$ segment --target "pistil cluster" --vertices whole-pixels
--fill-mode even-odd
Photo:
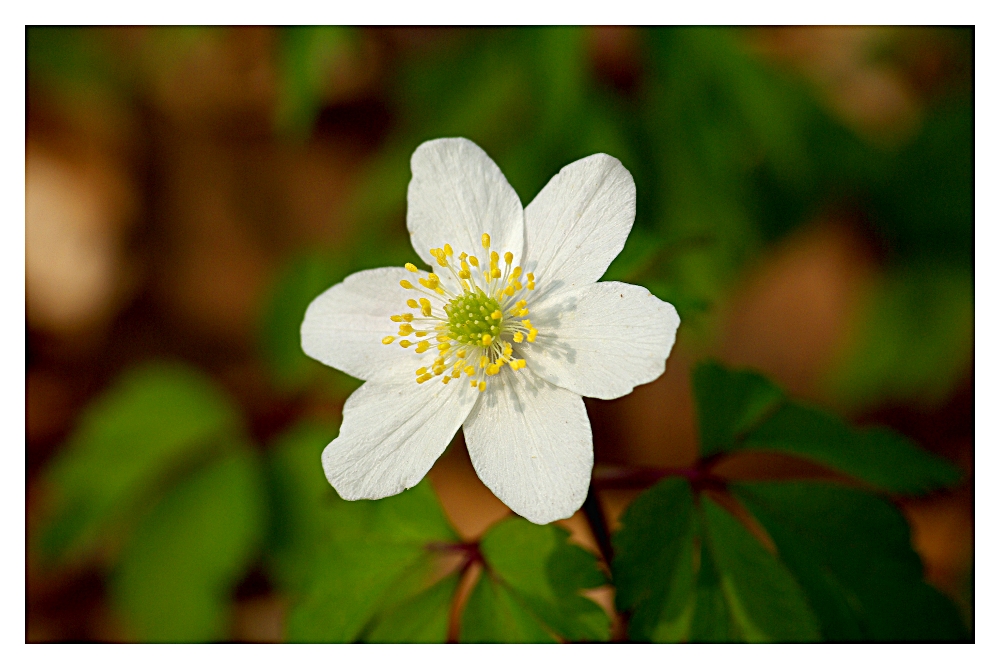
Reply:
[[[438,354],[431,366],[416,368],[416,381],[421,384],[437,376],[446,384],[465,375],[473,387],[485,392],[488,377],[497,375],[505,364],[513,370],[523,369],[527,364],[524,359],[514,357],[513,343],[534,342],[539,331],[530,323],[527,301],[522,295],[535,289],[535,277],[531,272],[523,276],[521,266],[512,267],[513,255],[510,251],[503,254],[504,268],[500,267],[500,254],[490,250],[490,236],[484,233],[481,241],[485,254],[484,262],[464,252],[455,258],[451,245],[429,250],[438,265],[451,273],[462,290],[456,294],[443,286],[439,275],[433,272],[422,273],[414,264],[406,263],[406,269],[417,275],[417,285],[402,279],[400,286],[424,295],[406,300],[407,307],[416,311],[391,316],[392,321],[399,324],[397,335],[384,336],[381,343],[389,345],[397,341],[404,350],[413,347],[418,355],[436,347]]]

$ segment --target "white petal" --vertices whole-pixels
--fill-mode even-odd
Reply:
[[[553,385],[525,370],[513,371],[505,366],[499,375],[490,379],[488,388],[465,422],[463,429],[471,461],[480,478],[494,494],[516,513],[537,524],[543,524],[568,517],[581,507],[586,497],[593,466],[592,432],[582,399],[579,395]]]
[[[327,365],[364,380],[403,378],[422,365],[421,357],[413,353],[413,348],[404,351],[396,342],[386,346],[381,340],[388,335],[397,335],[399,324],[390,321],[390,315],[414,311],[405,305],[406,299],[420,297],[411,290],[403,289],[398,283],[405,278],[415,283],[415,275],[402,268],[389,267],[363,271],[351,275],[315,298],[307,309],[300,331],[303,350],[306,354]]]
[[[458,378],[446,386],[436,377],[418,386],[414,379],[392,383],[368,381],[351,395],[344,406],[344,417],[339,436],[324,449],[322,460],[326,477],[344,500],[378,499],[396,494],[417,484],[443,452],[466,417],[480,393]]]
[[[611,400],[631,392],[635,386],[653,381],[664,372],[666,359],[671,351],[680,319],[674,307],[652,295],[645,287],[619,282],[599,282],[568,291],[556,291],[543,302],[531,305],[531,321],[539,332],[534,343],[522,343],[516,351],[527,360],[528,368],[552,383],[584,396]]]
[[[568,165],[552,178],[525,210],[525,271],[535,272],[538,285],[537,297],[542,297],[552,289],[571,288],[596,282],[622,249],[634,222],[636,194],[633,177],[618,160],[605,154],[595,154]]]
[[[434,268],[438,267],[428,250],[450,244],[457,255],[463,251],[483,259],[482,234],[487,233],[491,238],[491,248],[502,256],[507,251],[512,252],[517,263],[521,257],[524,243],[523,208],[517,195],[497,166],[480,147],[465,138],[446,138],[425,142],[418,147],[411,158],[412,177],[408,189],[407,225],[415,251],[423,260]]]

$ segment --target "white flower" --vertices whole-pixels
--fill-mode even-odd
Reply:
[[[565,166],[525,209],[495,163],[471,140],[452,138],[425,142],[412,154],[407,223],[415,251],[432,269],[430,273],[410,265],[357,272],[320,295],[309,305],[301,330],[303,351],[317,360],[366,381],[346,402],[340,435],[325,449],[322,459],[327,478],[343,499],[378,499],[396,494],[419,483],[462,425],[472,465],[483,482],[516,513],[539,525],[571,516],[585,501],[594,460],[590,424],[581,396],[614,399],[662,375],[680,321],[675,309],[637,285],[597,281],[624,246],[635,215],[635,185],[629,172],[613,157],[598,153]]]

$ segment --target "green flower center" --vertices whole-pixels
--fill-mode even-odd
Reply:
[[[503,321],[503,314],[499,301],[480,290],[466,290],[465,292],[449,301],[443,308],[448,318],[448,333],[451,338],[461,344],[468,344],[489,347],[501,332]]]

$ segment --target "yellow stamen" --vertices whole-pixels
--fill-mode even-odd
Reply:
[[[424,374],[419,377],[416,380],[418,384],[421,384],[432,378],[432,374]]]
[[[416,370],[416,375],[419,376],[427,373],[427,371],[428,371],[426,367],[421,367]]]
[[[407,340],[404,339],[399,342],[399,345],[403,348],[408,348],[412,343],[411,341]]]
[[[496,375],[500,369],[497,364],[490,364],[486,369],[486,374],[490,376]]]
[[[387,345],[392,343],[395,339],[395,337],[390,335],[385,337],[381,340],[383,344]]]
[[[486,384],[485,381],[480,381],[478,384],[478,389],[480,392],[484,392],[486,388]]]
[[[419,306],[417,301],[415,299],[409,298],[406,303],[408,307],[416,309]]]
[[[513,269],[512,276],[515,279],[519,278],[522,272],[522,267],[518,266]]]
[[[477,257],[473,256],[469,256],[468,258],[468,262],[471,266],[476,267],[480,266],[479,265],[479,261]]]
[[[490,261],[491,265],[497,265],[499,261],[499,255],[496,251],[492,251],[490,254]]]
[[[493,339],[491,335],[489,334],[484,334],[482,337],[482,345],[485,346],[490,346],[492,343]]]
[[[512,252],[507,251],[504,255],[505,264],[507,265],[511,265],[513,260],[513,256]]]
[[[452,247],[448,244],[445,244],[443,249],[446,256],[451,256],[453,255],[453,251]]]
[[[529,332],[528,337],[527,336],[528,342],[529,342],[533,343],[538,333],[537,329],[532,328]]]
[[[418,272],[418,269],[414,264],[410,263],[406,263],[404,266],[407,270],[411,272],[416,273]]]
[[[469,376],[472,376],[475,372],[474,368],[470,365],[471,366],[466,366],[463,371]]]
[[[430,303],[427,298],[420,298],[419,302],[421,309],[421,313],[425,316],[430,316],[432,312],[432,308]]]
[[[452,377],[448,376],[446,376],[442,378],[442,383],[446,385],[449,383]]]
[[[484,248],[488,249],[490,246],[490,237],[487,233],[483,233],[482,238],[482,244]]]
[[[405,289],[412,289],[414,288],[412,284],[407,280],[406,281],[405,279],[400,281],[400,286]]]
[[[394,322],[400,322],[404,321],[402,315],[392,315],[391,317],[390,315],[390,320]]]
[[[418,353],[422,353],[428,350],[430,346],[428,342],[422,341],[417,344],[415,351]],[[533,341],[532,340],[529,334],[529,341]]]
[[[500,310],[496,310],[491,314],[491,318],[495,320],[500,320],[502,317],[502,313]]]
[[[524,341],[524,336],[522,332],[516,332],[513,336],[513,341],[516,343],[520,343]]]
[[[493,267],[490,271],[490,277],[494,279],[497,279],[501,277],[501,272],[498,267]]]

